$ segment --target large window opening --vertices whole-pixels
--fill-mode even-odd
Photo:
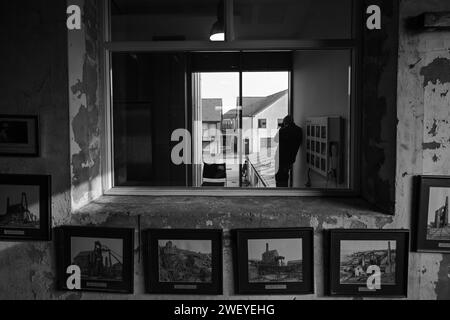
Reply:
[[[361,91],[355,81],[361,74],[361,19],[364,8],[358,0],[264,0],[192,0],[187,4],[182,1],[110,0],[105,7],[105,61],[108,143],[106,147],[109,157],[105,162],[105,188],[113,194],[197,194],[197,190],[208,190],[207,195],[244,195],[247,189],[251,195],[296,195],[357,194],[359,186],[359,128]],[[271,193],[260,190],[282,190]]]
[[[113,92],[113,134],[114,186],[223,188],[266,189],[272,188],[315,189],[347,189],[351,186],[352,128],[351,107],[352,85],[352,50],[306,50],[277,53],[208,53],[116,53],[112,54]]]

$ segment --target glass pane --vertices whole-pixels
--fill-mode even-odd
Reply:
[[[111,32],[113,41],[160,41],[209,40],[213,26],[217,29],[223,28],[223,3],[215,0],[195,0],[191,1],[175,0],[113,0],[111,3]]]
[[[352,0],[234,0],[234,10],[235,40],[256,40],[263,39],[267,40],[288,39],[347,39],[351,38],[351,34]]]
[[[113,100],[114,182],[116,186],[187,186],[188,167],[184,164],[178,165],[172,160],[171,153],[177,142],[171,141],[172,134],[175,130],[185,128],[186,117],[185,112],[185,67],[186,63],[184,54],[167,53],[163,54],[155,54],[113,53],[112,58],[113,80]]]
[[[214,186],[256,188],[287,187],[291,188],[344,189],[349,188],[350,130],[350,104],[349,75],[351,63],[351,50],[311,50],[291,52],[292,69],[288,71],[253,71],[242,72],[242,84],[238,72],[215,72],[187,73],[188,55],[181,53],[112,53],[113,100],[114,186],[153,186],[157,187]],[[184,143],[182,149],[177,149],[180,145],[180,130]]]
[[[200,90],[199,98],[195,100],[195,122],[201,124],[202,131],[200,135],[194,135],[194,163],[198,163],[202,166],[195,174],[194,181],[197,181],[196,186],[211,187],[240,187],[240,182],[239,155],[240,147],[238,142],[240,137],[240,129],[239,114],[236,110],[239,94],[239,73],[235,72],[214,73],[198,73],[193,77],[198,77]]]
[[[276,175],[279,164],[278,143],[279,119],[283,119],[288,115],[289,109],[289,72],[244,72],[242,76],[242,88],[243,92],[242,103],[242,111],[243,153],[244,162],[243,165],[243,179],[242,186],[246,187],[261,188],[272,188],[276,187]],[[284,181],[287,187],[289,175]]]
[[[326,189],[335,188],[344,189],[349,187],[349,169],[350,141],[349,137],[350,129],[350,104],[349,75],[351,63],[351,55],[349,50],[342,50],[322,51],[316,50],[314,51],[298,51],[293,54],[293,69],[292,73],[293,81],[292,93],[293,97],[293,114],[294,122],[302,128],[306,128],[303,139],[306,143],[306,147],[301,146],[292,170],[292,186],[296,188],[315,188]]]

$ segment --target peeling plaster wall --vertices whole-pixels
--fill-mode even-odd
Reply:
[[[293,299],[324,298],[323,241],[322,230],[330,228],[411,228],[413,190],[413,176],[420,174],[449,174],[449,122],[450,98],[447,92],[449,88],[450,32],[413,32],[405,28],[405,19],[427,11],[450,11],[448,0],[402,0],[400,8],[400,38],[398,67],[397,154],[395,191],[396,199],[395,216],[387,216],[367,209],[367,204],[355,199],[282,198],[159,197],[98,197],[98,183],[94,182],[100,168],[92,164],[98,162],[98,133],[101,137],[101,98],[97,87],[95,96],[88,86],[95,84],[94,68],[100,74],[100,67],[93,49],[89,49],[91,36],[69,34],[69,67],[73,71],[69,79],[70,107],[62,111],[55,105],[64,104],[67,89],[60,73],[54,72],[55,81],[46,90],[58,103],[54,103],[47,97],[41,108],[35,109],[36,101],[42,101],[38,93],[20,103],[21,92],[38,87],[41,72],[26,77],[27,85],[15,77],[14,69],[19,67],[25,78],[26,66],[33,67],[32,60],[43,59],[42,65],[56,68],[63,54],[53,56],[51,63],[36,53],[32,46],[23,48],[21,40],[17,42],[21,60],[10,67],[8,79],[15,79],[11,83],[5,82],[2,71],[1,85],[8,85],[7,94],[0,97],[0,105],[13,111],[18,110],[10,104],[21,106],[20,111],[39,110],[42,116],[51,118],[43,136],[43,158],[38,160],[0,159],[2,172],[38,171],[51,172],[64,190],[64,176],[69,191],[68,181],[72,180],[72,199],[59,200],[58,190],[54,190],[54,224],[65,222],[70,204],[77,210],[71,215],[70,224],[122,227],[136,227],[137,217],[141,216],[142,228],[223,228],[225,232],[224,243],[224,295],[206,297],[213,299],[270,299],[274,298]],[[315,272],[315,294],[303,296],[234,296],[232,263],[229,233],[230,229],[248,227],[283,227],[310,226],[315,227],[314,246]],[[139,247],[136,240],[135,255],[135,295],[59,292],[54,289],[55,283],[54,249],[52,243],[0,243],[0,299],[165,299],[198,299],[198,296],[144,295],[143,266],[139,259]],[[450,255],[410,253],[409,266],[408,299],[450,299],[450,281],[448,275]],[[70,124],[70,160],[68,150],[63,153],[65,138],[69,139]],[[72,166],[78,155],[85,166]],[[43,41],[53,40],[44,31],[41,35]],[[64,7],[50,13],[56,18]],[[67,114],[70,110],[70,121],[64,120],[63,111]],[[17,53],[7,52],[6,58],[10,59]],[[44,1],[25,2],[32,8],[35,3]],[[87,121],[77,122],[77,116]],[[85,64],[89,64],[89,71],[84,70]],[[78,209],[83,204],[90,201],[88,205]],[[55,148],[51,154],[47,148]],[[32,17],[35,9],[30,9]],[[64,44],[58,42],[58,48]]]
[[[418,32],[406,27],[408,18],[415,17],[424,12],[445,11],[450,11],[450,2],[443,0],[404,0],[401,4],[400,44],[399,49],[398,101],[397,160],[397,186],[396,190],[397,212],[397,218],[409,223],[410,215],[412,211],[412,176],[421,174],[440,175],[450,175],[450,169],[450,98],[447,93],[450,87],[450,32]],[[438,254],[425,254],[411,253],[410,282],[414,282],[415,289],[411,298],[430,299],[450,299],[450,279],[448,275],[450,264],[450,256]]]
[[[74,30],[68,31],[69,104],[70,116],[70,141],[72,194],[72,208],[76,210],[102,194],[101,176],[101,144],[100,140],[102,129],[102,89],[100,37],[100,0],[68,0],[67,5],[78,5],[82,12],[82,30]]]

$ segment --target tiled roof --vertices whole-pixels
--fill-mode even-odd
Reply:
[[[243,106],[242,117],[252,117],[256,115],[280,99],[288,93],[288,90],[284,90],[271,95],[264,97],[243,97]],[[233,109],[228,111],[228,112],[224,114],[224,118],[234,118],[237,114],[237,109]]]

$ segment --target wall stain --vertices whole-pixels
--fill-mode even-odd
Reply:
[[[433,141],[435,142],[423,143],[422,146],[423,150],[435,150],[441,148],[442,144],[437,142]]]
[[[450,255],[446,254],[441,255],[443,258],[440,264],[438,275],[438,281],[436,285],[436,289],[435,290],[437,297],[438,300],[449,300],[450,298]]]
[[[437,135],[437,128],[438,128],[436,119],[434,119],[433,124],[431,128],[428,133],[429,134],[434,137]]]
[[[446,83],[450,82],[450,59],[440,57],[433,60],[433,62],[426,66],[421,69],[420,73],[424,78],[423,87],[426,87],[430,82],[435,85],[439,82],[441,83]]]

